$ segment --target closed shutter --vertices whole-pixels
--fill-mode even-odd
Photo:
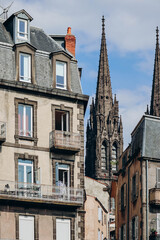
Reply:
[[[119,228],[119,240],[121,240],[121,228]]]
[[[127,199],[127,184],[125,182],[124,187],[124,207],[126,207]]]
[[[131,219],[129,226],[129,234],[130,240],[134,239],[132,237],[132,221]]]
[[[71,240],[70,227],[70,219],[56,219],[56,240]]]
[[[138,197],[139,193],[139,172],[136,172],[136,197]]]
[[[123,240],[126,240],[126,224],[124,224],[123,227]]]
[[[19,239],[22,240],[34,240],[34,217],[30,216],[19,216]]]
[[[160,188],[160,168],[157,168],[157,188]]]
[[[135,219],[135,240],[138,240],[138,224],[139,226],[138,221],[138,216],[136,216]]]

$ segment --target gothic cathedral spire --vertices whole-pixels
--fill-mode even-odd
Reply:
[[[157,26],[156,31],[156,46],[155,55],[154,70],[153,77],[152,92],[151,99],[150,114],[156,116],[160,117],[160,57],[159,40],[159,31]]]
[[[100,52],[99,65],[97,84],[96,95],[96,100],[92,99],[92,102],[90,108],[90,118],[87,125],[86,148],[86,159],[85,163],[86,171],[86,176],[88,176],[102,181],[105,183],[109,183],[112,179],[112,173],[117,171],[118,160],[123,150],[123,129],[122,120],[119,116],[119,105],[115,95],[113,102],[110,74],[109,67],[107,50],[105,32],[105,20],[103,15],[102,20],[102,32]]]

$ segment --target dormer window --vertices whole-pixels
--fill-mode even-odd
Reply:
[[[20,38],[26,40],[28,39],[28,32],[27,29],[28,28],[27,24],[28,26],[27,21],[28,20],[18,19],[18,38]]]
[[[64,62],[56,61],[56,87],[59,88],[66,89],[66,63]]]
[[[25,82],[31,82],[31,56],[28,54],[20,53],[20,57],[19,60],[20,58],[19,69],[19,74],[20,72],[19,80]]]

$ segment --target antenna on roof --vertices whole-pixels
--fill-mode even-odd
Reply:
[[[0,5],[0,9],[1,7],[3,9],[3,13],[0,14],[0,18],[1,17],[6,20],[8,17],[8,12],[14,1],[13,0],[9,6],[5,8]]]

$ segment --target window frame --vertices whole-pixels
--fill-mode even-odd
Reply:
[[[20,52],[19,55],[19,81],[24,82],[31,83],[31,64],[32,58],[31,60],[31,55],[27,53]],[[28,66],[28,70],[27,68],[28,74],[28,76],[25,76],[25,73],[23,77],[21,74],[21,59],[22,55],[23,57],[27,57],[28,61],[27,59]],[[23,72],[25,72],[25,66],[22,67],[24,67]],[[23,65],[25,65],[24,62]]]
[[[55,110],[55,130],[62,131],[70,132],[70,115],[69,111],[62,110],[56,109]],[[62,129],[57,129],[56,124],[57,120],[56,117],[56,113],[60,113],[60,126],[61,124],[60,128]],[[65,114],[66,118],[66,125],[64,129],[64,118],[63,118]]]
[[[19,157],[18,162],[18,183],[25,183],[30,184],[34,183],[34,179],[35,179],[34,175],[34,171],[33,162],[32,160],[24,159],[20,159]],[[24,171],[23,169],[24,176],[23,174],[24,181],[22,182],[23,181],[19,181],[19,166],[23,166]],[[31,167],[31,182],[28,182],[27,179],[27,167]],[[27,161],[31,161],[31,163],[27,163]],[[22,162],[19,161],[24,161]]]
[[[34,146],[37,146],[38,139],[37,138],[37,102],[29,100],[28,98],[21,99],[17,98],[15,98],[15,137],[14,135],[15,139],[15,143],[18,144],[20,140],[25,140],[34,141]],[[26,136],[21,136],[19,135],[18,118],[18,106],[19,104],[32,106],[32,137]]]
[[[22,122],[23,129],[18,129],[19,130],[19,136],[26,137],[31,137],[32,139],[33,135],[33,107],[32,105],[22,104],[18,104],[18,128],[19,128],[19,127],[21,124],[21,122],[19,122],[20,121],[19,118],[19,107],[22,106],[23,106],[22,121]],[[31,123],[30,136],[27,135],[27,121],[26,123],[27,115],[27,110],[26,112],[27,107],[30,107],[31,108],[31,112],[29,113],[31,113],[30,120]],[[23,131],[24,134],[21,135],[21,131]],[[29,135],[29,130],[28,133]]]
[[[28,21],[24,19],[18,18],[18,27],[17,31],[18,35],[18,39],[27,40],[28,40]],[[20,32],[20,22],[24,22],[24,26],[25,30],[24,32]],[[20,36],[20,34],[24,34],[24,38],[23,36]]]
[[[59,60],[56,60],[56,89],[57,88],[66,90],[67,88],[67,63]],[[63,84],[59,83],[57,83],[57,75],[58,77],[57,72],[57,64],[63,65],[63,77],[64,83]],[[61,86],[57,86],[58,85],[63,85]]]

